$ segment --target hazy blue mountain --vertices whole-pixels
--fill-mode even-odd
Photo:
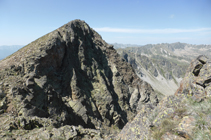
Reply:
[[[110,45],[113,45],[115,49],[121,48],[134,47],[140,47],[144,45],[131,44],[125,44],[114,43]]]
[[[7,45],[2,45],[4,46],[0,46],[0,60],[3,59],[8,56],[15,52],[24,46],[25,45],[9,45],[11,46]]]

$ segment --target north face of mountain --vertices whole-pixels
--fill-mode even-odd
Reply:
[[[137,114],[137,111],[147,104],[153,106],[158,103],[157,97],[149,84],[139,79],[132,67],[123,59],[119,56],[115,50],[102,39],[100,35],[88,26],[84,21],[79,20],[75,20],[36,40],[15,53],[0,61],[0,120],[1,131],[0,138],[32,138],[53,139],[62,138],[66,139],[73,138],[80,138],[84,137],[89,138],[99,138],[117,132],[129,121]]]
[[[182,43],[176,42],[178,43],[166,44],[168,43],[156,44],[154,45],[150,44],[140,47],[130,47],[123,49],[117,49],[118,53],[127,61],[131,64],[141,79],[149,83],[156,91],[161,93],[165,95],[173,95],[178,88],[180,82],[184,76],[187,68],[192,59],[202,54],[207,54],[208,57],[210,57],[210,45],[194,45]]]

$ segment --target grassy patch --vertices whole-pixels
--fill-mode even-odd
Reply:
[[[194,137],[195,139],[206,140],[210,140],[211,138],[211,128],[207,121],[207,116],[210,115],[211,115],[211,98],[208,98],[201,102],[198,102],[192,99],[193,98],[188,98],[188,102],[190,105],[189,104],[189,109],[198,114],[196,116],[195,114],[196,124],[195,122],[195,127],[193,131]]]
[[[180,107],[175,110],[175,114],[179,116],[179,117],[183,117],[184,113],[188,110],[184,107]]]
[[[11,132],[6,132],[5,135],[9,137],[12,137],[13,135],[13,133]]]
[[[200,129],[196,129],[198,130],[195,130],[194,137],[196,140],[211,140],[211,130],[205,131]]]
[[[190,109],[194,110],[194,111],[198,113],[196,114],[201,114],[199,113],[207,115],[211,115],[211,98],[208,98],[201,102],[198,102],[194,100],[190,97],[189,99],[188,97],[188,102],[190,105],[189,104]]]
[[[163,135],[167,132],[173,132],[173,130],[176,126],[175,121],[174,123],[171,119],[167,118],[165,119],[161,122],[161,123],[160,127],[152,127],[152,137],[157,140],[160,140],[162,136]]]

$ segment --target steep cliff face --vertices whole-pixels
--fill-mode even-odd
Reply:
[[[132,67],[119,56],[114,49],[103,40],[100,35],[88,26],[84,21],[79,20],[75,20],[40,38],[26,46],[10,56],[0,61],[0,98],[1,104],[0,109],[2,121],[0,126],[6,126],[1,129],[5,133],[10,130],[11,137],[16,137],[15,132],[21,128],[25,133],[25,130],[33,130],[38,127],[35,137],[41,138],[39,131],[44,130],[41,135],[47,138],[53,137],[59,135],[57,131],[66,133],[65,129],[71,129],[75,136],[79,135],[84,136],[81,129],[76,131],[76,127],[69,127],[70,124],[76,126],[80,125],[86,128],[98,129],[103,134],[115,133],[137,114],[137,111],[141,109],[145,104],[149,104],[156,105],[158,102],[157,97],[150,85],[138,78]],[[53,130],[46,130],[46,127],[53,127]],[[29,137],[23,133],[21,137]],[[11,120],[6,120],[9,115]],[[0,136],[5,138],[6,134]],[[80,132],[80,134],[75,134],[75,132]],[[91,137],[91,134],[86,134]]]
[[[156,107],[150,106],[145,106],[137,115],[134,120],[128,123],[117,136],[116,139],[150,139],[155,140],[159,139],[166,140],[177,140],[194,139],[199,140],[204,139],[208,140],[211,139],[211,101],[210,80],[209,80],[211,72],[210,69],[211,69],[210,60],[205,56],[199,56],[198,58],[193,60],[186,73],[184,78],[181,83],[180,87],[174,95],[167,96],[162,99]]]

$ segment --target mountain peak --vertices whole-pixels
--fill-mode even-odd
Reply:
[[[21,61],[25,60],[23,58],[27,57],[27,59],[31,55],[36,55],[40,56],[40,57],[46,53],[46,51],[53,48],[60,52],[54,52],[58,60],[62,60],[62,55],[64,55],[65,47],[66,46],[73,44],[80,44],[80,42],[83,42],[83,39],[87,40],[92,39],[93,36],[95,36],[96,40],[102,40],[101,36],[99,34],[89,27],[89,25],[83,21],[78,19],[76,19],[49,33],[43,36],[29,44],[24,47],[15,53],[9,56],[1,62],[1,66],[0,69],[1,69],[7,66],[18,65],[17,61],[21,62]],[[55,47],[61,46],[60,45],[64,47],[57,49]],[[102,44],[105,44],[104,40]],[[110,45],[105,45],[108,46]]]
[[[137,114],[137,111],[141,109],[146,103],[153,106],[158,103],[158,99],[150,85],[139,79],[130,65],[121,58],[113,47],[105,42],[97,32],[90,28],[88,24],[80,20],[74,20],[32,42],[15,53],[6,58],[0,62],[0,82],[1,100],[4,106],[0,106],[3,110],[1,119],[6,119],[6,115],[13,116],[17,116],[14,120],[10,120],[15,127],[9,127],[14,133],[15,138],[16,129],[20,127],[25,131],[30,125],[30,130],[36,126],[43,127],[43,121],[50,122],[46,127],[56,127],[54,130],[64,129],[64,125],[68,125],[68,129],[72,129],[72,125],[76,126],[79,125],[88,128],[96,129],[106,135],[111,133],[115,133],[120,129]],[[52,136],[49,134],[55,132],[43,132],[43,135],[51,136],[53,140],[57,134]],[[39,137],[40,133],[34,137]],[[6,132],[8,128],[3,129]],[[27,137],[26,134],[21,137]],[[50,137],[45,138],[50,140]],[[5,124],[1,124],[3,127]]]

